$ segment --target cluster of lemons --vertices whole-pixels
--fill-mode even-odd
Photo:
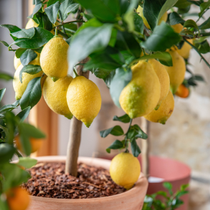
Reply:
[[[186,70],[185,59],[189,57],[191,46],[185,42],[181,48],[173,47],[168,51],[172,58],[173,66],[169,67],[163,65],[158,61],[154,59],[140,61],[132,67],[132,79],[128,85],[122,90],[119,100],[120,104],[123,110],[132,118],[140,117],[142,116],[152,122],[158,122],[164,124],[171,115],[174,108],[174,100],[173,93],[181,97],[187,97],[189,93],[185,90],[187,89],[182,83],[184,79]],[[130,189],[138,179],[141,169],[138,159],[131,154],[125,152],[117,155],[112,159],[110,169],[110,174],[114,182],[122,186],[127,189]],[[137,10],[137,12],[142,18],[145,26],[149,29],[151,28],[143,14],[143,9],[140,5]],[[181,24],[171,25],[175,32],[179,33],[183,30],[183,26]],[[160,19],[159,24],[163,21],[167,21],[167,12]],[[192,43],[192,40],[187,40],[191,43]]]
[[[40,54],[38,52],[36,58],[28,64],[39,65],[41,66],[42,71],[36,74],[22,73],[22,82],[20,81],[19,76],[21,69],[22,71],[23,66],[20,61],[20,59],[14,58],[14,64],[16,71],[14,77],[13,85],[15,92],[17,100],[21,98],[29,82],[33,79],[40,76],[45,75],[42,79],[41,83],[43,96],[48,106],[56,113],[64,116],[70,119],[74,116],[79,120],[80,120],[88,127],[90,126],[93,120],[97,115],[100,110],[101,106],[101,95],[99,90],[95,83],[88,79],[83,76],[77,76],[73,79],[71,76],[67,75],[68,71],[68,64],[67,55],[69,46],[63,38],[59,36],[54,36],[49,42],[45,44]],[[31,18],[25,28],[37,27],[38,26]]]

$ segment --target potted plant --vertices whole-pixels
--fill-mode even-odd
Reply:
[[[203,36],[209,36],[205,31],[208,27],[208,21],[204,21],[200,27],[192,20],[184,21],[177,12],[166,12],[172,10],[178,0],[170,0],[159,2],[147,0],[143,2],[134,1],[102,1],[102,2],[78,0],[74,2],[69,0],[52,0],[46,1],[34,0],[35,7],[24,30],[16,26],[5,24],[0,26],[8,28],[14,41],[12,44],[1,41],[11,51],[15,51],[15,61],[18,67],[15,73],[13,85],[16,93],[17,104],[24,111],[24,120],[30,109],[37,104],[43,94],[46,102],[53,111],[66,117],[71,118],[70,139],[67,149],[67,153],[65,169],[66,174],[76,177],[77,173],[78,153],[80,142],[82,121],[88,128],[100,110],[101,102],[100,92],[95,84],[88,79],[89,72],[102,79],[108,87],[114,103],[125,111],[125,115],[119,117],[115,115],[114,120],[129,123],[126,133],[119,125],[106,130],[101,131],[101,136],[105,137],[110,134],[117,136],[123,136],[123,140],[117,140],[107,149],[107,153],[112,149],[120,149],[126,152],[119,154],[120,160],[126,156],[126,164],[122,163],[120,168],[119,159],[114,159],[111,164],[117,163],[110,169],[112,180],[126,188],[131,188],[136,180],[140,171],[138,166],[130,171],[129,167],[136,164],[136,158],[140,153],[140,149],[135,141],[139,138],[147,139],[147,136],[138,125],[132,123],[133,118],[144,116],[151,121],[165,123],[172,113],[174,105],[173,96],[179,86],[183,81],[186,70],[184,59],[175,51],[185,42],[197,50],[202,59],[209,65],[199,50],[207,44]],[[147,184],[145,177],[141,176],[132,189],[111,198],[105,198],[83,201],[70,201],[56,200],[55,209],[62,204],[72,210],[75,202],[76,210],[81,203],[85,205],[96,202],[101,203],[102,199],[106,203],[111,199],[117,198],[121,195],[127,198],[119,201],[121,209],[127,205],[132,209],[142,208],[144,196],[146,192]],[[29,155],[31,150],[28,137],[42,138],[43,134],[36,130],[34,134],[27,132],[28,138],[24,138],[26,127],[19,129],[22,150],[25,155]],[[33,198],[31,209],[40,208],[39,202],[48,204],[45,208],[52,208],[47,201],[52,202],[50,198]],[[142,193],[141,200],[134,202],[127,194],[136,195],[140,185]],[[200,17],[208,9],[209,5],[205,3],[201,8]],[[181,24],[182,29],[180,33],[171,27],[177,24]],[[13,146],[14,126],[12,126],[10,142]],[[65,21],[70,14],[74,14],[75,20]],[[196,39],[196,48],[189,40]],[[133,156],[127,151],[130,143]],[[114,202],[110,209],[116,208]],[[38,188],[41,196],[43,190]],[[4,185],[1,193],[5,193]],[[5,144],[9,143],[6,137]],[[131,156],[132,163],[128,161]],[[33,202],[38,199],[38,204]],[[128,172],[129,178],[125,178]],[[135,173],[135,177],[130,178]],[[132,180],[130,184],[126,182]],[[3,175],[2,179],[7,178]],[[135,204],[131,207],[131,203]]]

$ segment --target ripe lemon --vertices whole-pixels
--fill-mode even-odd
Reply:
[[[177,51],[175,52],[178,52],[183,58],[188,59],[190,52],[190,51],[192,47],[186,42],[184,42],[183,47],[182,45],[181,49],[179,49],[176,47],[172,48],[175,50]],[[176,24],[171,26],[174,30],[176,33],[180,33],[182,31],[183,27],[181,24]],[[193,40],[191,39],[186,39],[192,44],[193,44]]]
[[[31,149],[31,153],[33,153],[39,150],[43,144],[43,140],[41,139],[30,138]],[[19,135],[14,138],[16,146],[19,151],[23,152],[23,151],[20,140],[20,136]]]
[[[44,82],[42,92],[43,90],[43,95],[46,102],[50,109],[54,111],[55,113],[63,115],[69,119],[71,119],[73,115],[72,114],[70,111],[68,106],[67,103],[66,95],[68,87],[71,82],[73,78],[71,76],[67,76],[65,77],[60,79],[55,82],[53,82],[51,78],[47,77]]]
[[[7,202],[10,210],[26,210],[29,205],[30,201],[30,197],[26,190],[20,187],[16,187],[11,189],[6,193],[7,197]]]
[[[90,126],[93,120],[97,115],[100,110],[101,106],[101,95],[99,90],[95,83],[88,79],[82,76],[77,76],[77,77],[73,79],[68,88],[67,93],[67,103],[69,108],[72,113],[77,119],[81,121],[88,127]]]
[[[158,61],[154,59],[150,59],[148,62],[152,65],[159,79],[160,83],[161,90],[160,93],[160,98],[158,103],[156,109],[158,109],[161,103],[165,98],[168,94],[170,87],[170,81],[169,76],[164,66],[165,65],[163,65]]]
[[[67,54],[69,45],[66,42],[63,38],[57,36],[53,38],[43,47],[40,57],[40,61],[41,67],[43,71],[47,76],[52,78],[55,81],[60,78],[67,76],[68,66]]]
[[[34,28],[32,27],[37,27],[40,25],[38,24],[34,21],[34,20],[30,18],[27,23],[25,27],[25,29]]]
[[[149,114],[144,116],[146,119],[152,122],[156,122],[160,123],[165,124],[166,122],[173,112],[174,108],[174,99],[173,95],[171,91],[169,91],[167,96],[162,102],[158,110],[154,110],[150,113]]]
[[[14,59],[14,67],[16,71],[21,64],[20,58],[17,58],[15,54]]]
[[[122,108],[130,117],[131,118],[136,118],[145,115],[149,113],[156,107],[160,97],[160,83],[158,77],[155,72],[151,64],[145,61],[139,61],[137,64],[132,67],[132,79],[128,84],[122,91],[119,98],[119,102]]]
[[[175,51],[169,51],[170,54],[172,58],[173,66],[169,67],[170,66],[165,66],[166,69],[169,75],[170,81],[170,87],[173,94],[175,94],[176,91],[179,86],[183,81],[185,76],[186,68],[184,59]]]
[[[124,188],[129,189],[133,186],[138,179],[140,174],[141,168],[138,159],[131,154],[129,153],[121,153],[117,155],[112,159],[109,171],[110,171],[110,175],[113,181],[117,184],[124,187]]]
[[[147,21],[145,17],[144,16],[143,12],[143,8],[139,5],[137,9],[138,10],[136,10],[139,15],[139,17],[140,15],[143,20],[145,26],[149,29],[150,29],[150,26]],[[166,11],[160,19],[158,23],[159,26],[163,20],[165,23],[167,19],[167,13]]]

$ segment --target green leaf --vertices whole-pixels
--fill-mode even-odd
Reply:
[[[15,104],[7,104],[9,105],[5,105],[0,108],[0,113],[8,111],[12,111],[13,109],[17,108],[17,105]]]
[[[29,49],[28,49],[24,51],[20,57],[20,60],[23,66],[26,66],[27,65],[37,57],[37,55],[33,50]]]
[[[23,167],[27,169],[28,169],[34,166],[35,164],[36,166],[37,160],[33,159],[29,157],[20,157],[18,163],[17,162],[18,165]]]
[[[151,0],[146,0],[148,1],[144,1],[143,13],[145,18],[147,19],[149,26],[150,24],[151,29],[154,29],[165,12],[171,8],[176,4],[177,0],[161,0],[157,1]]]
[[[143,56],[139,59],[138,60],[154,59],[158,59],[161,63],[167,66],[171,66],[173,65],[171,55],[167,52],[156,52],[153,54],[149,55],[145,55]]]
[[[189,28],[187,27],[192,28],[198,30],[198,27],[195,21],[190,19],[186,21],[185,20],[184,27],[186,27]]]
[[[139,58],[141,53],[141,49],[139,44],[135,38],[133,34],[125,31],[125,32],[118,31],[117,33],[116,48],[121,51],[126,51],[131,55],[132,55],[137,58]]]
[[[20,121],[24,121],[28,116],[30,112],[31,108],[32,107],[28,107],[24,109],[16,115],[19,119],[20,117]]]
[[[83,59],[90,55],[91,53],[102,50],[107,46],[110,40],[113,25],[111,24],[105,24],[100,27],[88,27],[82,30],[77,34],[73,38],[70,44],[68,55],[68,59],[70,68],[71,71],[75,65],[76,64]],[[77,49],[76,51],[74,50]]]
[[[30,124],[24,122],[20,122],[18,125],[18,126],[21,130],[25,136],[30,137],[36,138],[39,139],[45,138],[46,136],[43,132],[34,126]]]
[[[0,156],[1,164],[3,163],[10,162],[12,157],[13,157],[14,154],[16,150],[15,149],[12,145],[5,143],[1,143],[0,146]]]
[[[20,72],[19,77],[21,84],[22,82],[22,74],[25,73],[31,74],[33,74],[31,75],[36,74],[42,71],[41,67],[38,65],[34,65],[31,64],[24,66]]]
[[[40,81],[41,81],[41,77],[39,77],[32,79],[28,84],[28,85],[26,89],[20,100],[20,105],[22,110],[30,106],[31,107],[32,107],[37,104],[41,97],[42,93]]]
[[[134,13],[134,21],[135,31],[139,32],[139,33],[143,34],[144,28],[144,24],[142,18],[136,13]]]
[[[3,200],[1,195],[0,198],[0,204],[1,210],[9,210],[9,207],[7,202],[4,198]]]
[[[102,21],[108,22],[112,22],[116,21],[116,18],[119,13],[120,15],[120,1],[118,0],[100,0],[100,2],[97,0],[93,0],[89,1],[85,0],[77,0],[78,3],[88,11],[89,11],[98,19]]]
[[[13,79],[13,76],[10,75],[6,73],[0,72],[0,79],[2,79],[8,81]]]
[[[1,42],[4,46],[9,47],[9,44],[8,43],[4,41],[0,41],[0,44]]]
[[[169,192],[171,196],[172,194],[173,196],[172,185],[172,184],[168,182],[164,182],[163,185]]]
[[[199,29],[203,30],[208,29],[210,28],[210,16],[208,19],[199,26],[198,25]]]
[[[0,89],[0,103],[6,91],[6,88],[2,89]]]
[[[104,138],[108,135],[111,134],[115,136],[120,136],[124,134],[124,132],[120,126],[118,125],[116,126],[115,126],[111,128],[101,131],[100,130],[100,135],[103,139]]]
[[[184,195],[190,192],[188,191],[181,191],[176,193],[176,198],[179,198]]]
[[[12,36],[15,37],[19,39],[26,38],[31,39],[35,34],[35,28],[30,28],[28,29],[22,29],[19,31],[11,33]]]
[[[131,150],[134,157],[138,157],[141,152],[141,151],[138,145],[137,144],[135,138],[132,142],[131,140]]]
[[[27,49],[22,48],[18,48],[15,53],[16,57],[18,58],[22,57],[21,56]]]
[[[209,44],[207,40],[204,40],[203,42],[196,44],[195,43],[195,47],[199,50],[198,51],[203,54],[210,52],[210,48]]]
[[[80,6],[76,3],[72,3],[74,2],[71,0],[66,0],[63,2],[62,3],[60,7],[60,9],[62,16],[63,20],[64,20],[68,17],[71,12],[75,12],[79,7]]]
[[[111,82],[110,88],[110,92],[112,99],[114,102],[116,106],[120,107],[119,98],[122,91],[127,84],[131,81],[132,77],[132,73],[131,69],[125,70],[121,68],[120,68],[118,69],[117,69],[115,74]]]
[[[54,4],[59,1],[61,3],[65,1],[66,0],[48,0],[47,3],[47,7],[48,7],[53,4]]]
[[[34,29],[36,30],[34,37],[30,39],[22,38],[24,39],[19,39],[12,43],[12,45],[16,45],[22,48],[36,49],[41,47],[49,41],[54,35],[50,32],[42,28],[38,27]]]
[[[169,48],[176,44],[181,40],[181,36],[172,29],[169,25],[164,22],[162,22],[161,25],[155,27],[154,31],[153,32],[149,38],[142,44],[143,47],[149,50],[156,51],[164,51]]]
[[[139,126],[139,125],[136,124],[132,126],[131,125],[130,130],[135,130],[136,134],[135,133],[135,138],[139,138],[146,139],[148,138],[148,135],[144,132],[143,131]]]
[[[169,19],[170,25],[171,25],[180,24],[178,23],[184,24],[185,21],[181,18],[177,12],[172,12],[171,14],[170,12]]]
[[[11,33],[16,32],[22,30],[20,28],[14,25],[6,24],[2,24],[4,25],[0,25],[0,27],[4,27],[8,29],[10,32]]]
[[[106,149],[107,153],[110,153],[111,151],[111,149],[120,149],[124,148],[124,146],[122,142],[118,140],[116,140]]]
[[[55,23],[57,19],[57,15],[59,10],[60,4],[58,0],[57,2],[49,6],[45,9],[45,11],[49,19],[52,24],[56,24]]]
[[[200,5],[200,9],[199,18],[201,18],[205,12],[209,9],[210,5],[210,1],[206,2],[205,2]]]
[[[130,118],[126,113],[125,115],[121,116],[120,117],[116,116],[113,117],[113,121],[119,121],[125,123],[129,123],[131,119]]]
[[[37,13],[39,12],[39,11],[42,7],[42,3],[41,2],[37,4],[36,5],[33,10],[32,17]]]

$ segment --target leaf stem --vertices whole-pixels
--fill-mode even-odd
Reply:
[[[126,136],[125,139],[125,145],[126,149],[125,152],[129,152],[128,149],[128,139],[127,135],[130,130],[131,124],[132,126],[132,120],[134,119],[130,119],[129,126],[127,131],[125,135]]]
[[[63,23],[56,26],[63,26],[63,25],[76,22],[76,23],[79,22],[86,22],[83,20],[76,20],[72,21],[66,22],[61,22]]]

